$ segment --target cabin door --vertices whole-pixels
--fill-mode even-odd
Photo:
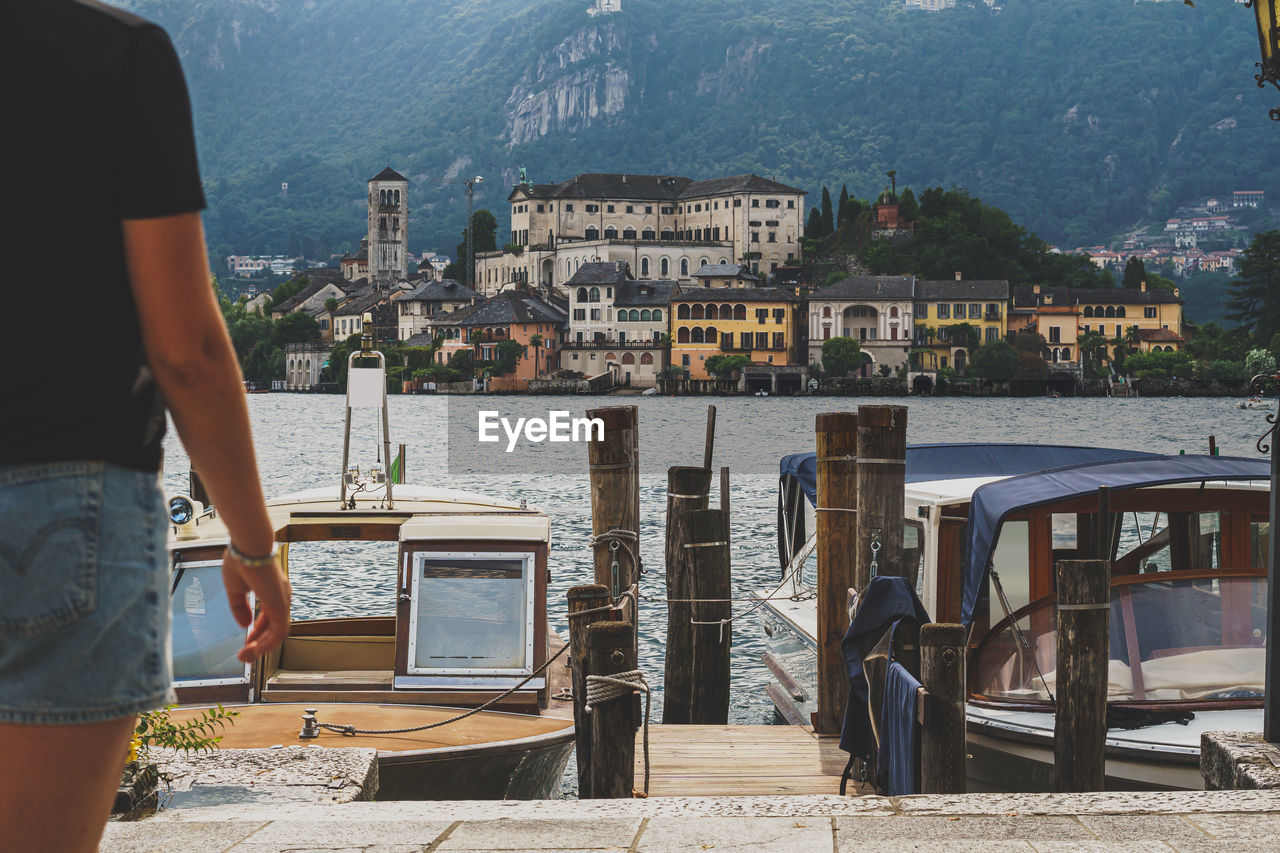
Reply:
[[[180,703],[251,701],[251,665],[240,662],[236,656],[245,643],[247,630],[238,625],[230,609],[222,579],[220,559],[179,560],[175,562],[171,585],[171,632],[174,684]]]

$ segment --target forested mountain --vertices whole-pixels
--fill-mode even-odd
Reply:
[[[558,181],[584,170],[668,173],[700,178],[751,171],[815,192],[823,183],[872,198],[895,168],[900,185],[963,187],[1049,241],[1069,246],[1100,240],[1138,221],[1169,216],[1178,202],[1243,187],[1280,193],[1279,126],[1266,116],[1276,94],[1255,88],[1252,74],[1258,46],[1249,9],[1226,0],[1199,0],[1198,6],[1125,0],[1002,0],[998,11],[976,3],[937,13],[904,10],[897,0],[624,0],[621,12],[591,18],[581,0],[132,0],[127,4],[166,26],[180,49],[191,87],[210,206],[207,223],[214,254],[267,251],[319,253],[355,247],[364,228],[364,181],[389,164],[411,178],[410,250],[451,250],[465,221],[465,191],[457,182],[475,173],[486,177],[475,203],[499,210],[521,164],[537,182]]]

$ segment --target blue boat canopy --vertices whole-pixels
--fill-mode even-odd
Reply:
[[[970,505],[962,618],[964,624],[969,625],[986,582],[1000,527],[1006,518],[1018,511],[1096,493],[1099,487],[1106,486],[1116,490],[1165,485],[1219,481],[1253,481],[1270,479],[1270,461],[1264,458],[1254,458],[1188,455],[1166,456],[1145,453],[1138,458],[1108,460],[1025,473],[984,485],[975,490]]]
[[[906,483],[913,483],[976,477],[1011,476],[1072,465],[1109,460],[1150,457],[1159,455],[1138,451],[1076,446],[1013,444],[950,443],[911,445],[906,450]],[[812,505],[816,505],[816,452],[786,455],[780,462],[780,478],[795,477]]]

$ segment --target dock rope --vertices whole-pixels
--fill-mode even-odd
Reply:
[[[586,675],[586,688],[585,709],[589,713],[594,706],[616,699],[626,697],[638,691],[645,695],[645,712],[643,726],[644,783],[643,796],[647,798],[649,793],[650,776],[649,728],[651,705],[651,696],[650,689],[642,670],[637,669],[608,675]]]
[[[517,684],[483,704],[451,718],[416,727],[377,730],[361,729],[349,724],[335,724],[316,721],[315,726],[346,736],[365,735],[391,735],[417,732],[439,727],[463,720],[489,708],[511,695],[542,673],[557,659],[568,650],[569,646],[565,644],[543,664]]]

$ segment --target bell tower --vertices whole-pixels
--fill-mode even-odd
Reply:
[[[407,278],[407,227],[409,210],[407,200],[408,180],[389,166],[368,181],[368,261],[370,282],[389,286],[393,280]]]

